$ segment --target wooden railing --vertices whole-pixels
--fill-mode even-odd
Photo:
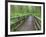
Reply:
[[[23,18],[19,17],[20,18],[22,18],[12,23],[11,21],[11,31],[16,31],[18,27],[19,28],[25,21],[26,19],[27,21],[28,16],[23,16]],[[33,20],[33,24],[34,24],[36,30],[40,30],[41,28],[41,21],[39,17],[34,16]],[[12,17],[11,19],[13,19]],[[17,18],[18,18],[18,17],[17,16]]]
[[[11,21],[11,31],[16,31],[18,27],[24,23],[25,19],[27,19],[28,16],[23,16],[23,18],[20,17],[21,19],[17,21],[16,20],[14,24],[14,21],[13,24]],[[11,19],[12,19],[12,18],[11,17]],[[14,25],[14,28],[13,26]]]
[[[36,30],[40,30],[41,28],[41,19],[40,18],[35,16],[34,19],[34,23]]]

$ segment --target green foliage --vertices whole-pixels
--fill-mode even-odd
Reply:
[[[26,6],[22,5],[24,6],[20,5],[11,5],[10,12],[11,10],[10,15],[12,17],[16,16],[14,17],[18,16],[22,16],[29,15],[41,17],[41,7],[39,6]]]
[[[41,18],[41,7],[39,6],[33,6],[32,9],[33,14],[32,12],[33,17],[34,16],[38,16],[37,17]]]
[[[24,18],[24,19],[28,17],[25,17],[26,16],[36,16],[41,18],[41,7],[39,6],[32,6],[20,5],[11,5],[10,8],[10,19],[11,23],[10,21],[11,27],[11,31],[16,31],[15,27],[19,24],[15,22],[17,22],[18,21]],[[24,17],[23,17],[23,16],[24,16]]]
[[[9,16],[13,17],[16,16],[14,17],[18,16],[22,16],[29,15],[33,12],[30,10],[32,10],[31,6],[25,6],[15,5],[17,6],[11,5],[11,10],[10,14],[12,15]],[[29,10],[29,8],[30,8],[30,9]]]

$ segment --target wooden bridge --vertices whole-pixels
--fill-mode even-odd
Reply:
[[[11,21],[11,28],[10,26],[12,32],[13,31],[29,31],[40,30],[41,28],[41,21],[38,17],[34,16],[22,16],[24,17],[19,17],[15,18],[17,19],[17,21],[13,20],[16,22]],[[16,17],[12,18],[10,19],[16,19],[14,18]]]

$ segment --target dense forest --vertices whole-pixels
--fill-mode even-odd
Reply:
[[[22,21],[19,20],[22,20],[28,17],[29,16],[36,16],[40,18],[41,18],[41,7],[39,6],[32,6],[20,5],[11,5],[10,8],[10,19],[11,23],[10,21],[11,25],[11,30],[14,30],[15,32],[14,28]],[[19,22],[18,23],[18,21],[19,21]],[[13,28],[14,29],[12,29],[12,28]]]
[[[15,5],[11,5],[11,10],[10,8],[11,12],[11,17],[12,17],[16,16],[14,17],[18,16],[22,16],[29,15],[41,17],[41,7],[39,6],[27,6]]]

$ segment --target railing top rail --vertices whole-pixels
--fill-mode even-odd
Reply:
[[[35,16],[37,19],[41,20],[41,18],[40,18],[36,16]]]

